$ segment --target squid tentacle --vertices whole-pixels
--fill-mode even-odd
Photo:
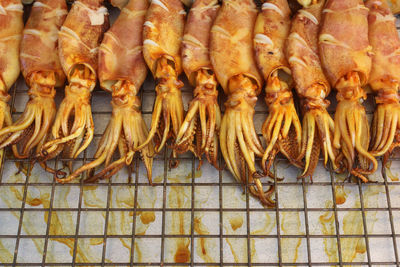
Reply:
[[[87,178],[84,182],[94,182],[100,179],[108,179],[125,166],[131,165],[134,154],[138,149],[134,147],[144,142],[148,133],[146,125],[140,112],[140,101],[130,88],[130,82],[116,83],[123,89],[114,89],[112,104],[113,110],[111,119],[101,139],[97,150],[94,156],[95,160],[79,168],[66,178],[62,179],[58,179],[58,181],[64,183],[72,181],[84,172],[88,171],[92,172],[97,167],[104,163],[105,168],[98,173]],[[149,181],[151,181],[152,158],[145,159],[143,155],[154,153],[152,142],[140,150],[146,168],[148,172]],[[118,146],[121,157],[117,160],[112,162],[112,157]]]
[[[191,102],[185,119],[180,129],[176,139],[176,148],[179,153],[184,153],[190,149],[201,161],[202,154],[205,154],[207,159],[214,167],[218,168],[217,157],[213,156],[217,154],[218,142],[214,137],[214,135],[219,133],[221,120],[220,117],[220,112],[217,99],[218,94],[217,87],[217,82],[214,74],[208,70],[204,69],[198,71],[196,76],[197,80],[197,86],[194,91],[195,98]],[[193,136],[194,132],[198,132],[199,136]],[[216,153],[211,156],[210,153]]]
[[[166,143],[169,138],[172,138],[175,144],[174,140],[177,135],[183,121],[183,103],[180,88],[183,87],[183,83],[177,79],[177,74],[167,58],[163,57],[158,60],[156,77],[158,81],[156,88],[157,94],[153,110],[152,121],[149,134],[146,140],[135,149],[136,151],[141,150],[151,142],[154,138],[158,141],[156,144],[155,153],[159,153]],[[156,135],[162,140],[155,138]]]
[[[44,142],[51,125],[54,120],[56,112],[55,102],[54,101],[55,91],[54,86],[56,82],[54,72],[47,73],[45,72],[39,72],[30,76],[30,83],[32,85],[28,92],[30,98],[22,115],[14,124],[0,130],[0,148],[3,148],[9,145],[16,145],[21,139],[20,149],[22,153],[18,152],[18,148],[15,149],[14,154],[22,158],[27,158],[33,148],[39,144]]]
[[[294,104],[292,94],[285,82],[280,80],[276,71],[268,80],[266,101],[269,108],[269,114],[264,123],[262,129],[263,135],[268,145],[262,157],[262,167],[265,174],[270,173],[269,168],[274,160],[276,154],[280,151],[287,157],[290,162],[296,166],[303,166],[299,161],[302,147],[301,132],[301,125]],[[296,135],[289,135],[290,138],[295,140],[290,140],[283,146],[283,141],[288,135],[292,128]],[[281,88],[277,90],[270,90],[273,88]]]

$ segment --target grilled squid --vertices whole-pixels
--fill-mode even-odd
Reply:
[[[324,164],[326,165],[329,158],[334,165],[337,153],[333,147],[334,123],[327,111],[329,105],[329,101],[325,99],[330,93],[330,85],[323,72],[319,56],[318,45],[318,34],[322,11],[325,1],[321,1],[308,7],[300,10],[293,19],[290,34],[287,43],[286,54],[291,68],[296,90],[301,102],[301,106],[303,115],[302,134],[302,155],[305,159],[304,171],[301,177],[312,176],[319,160],[320,151],[322,150],[324,158]]]
[[[227,166],[237,181],[246,184],[251,183],[249,191],[267,205],[274,205],[270,197],[270,191],[264,193],[260,177],[255,168],[255,156],[262,157],[263,149],[256,132],[253,123],[254,109],[257,99],[262,87],[262,78],[257,68],[253,53],[252,38],[257,12],[256,6],[252,0],[224,0],[211,31],[211,61],[218,80],[228,97],[225,103],[225,112],[221,122],[220,139],[221,151]]]
[[[16,158],[28,158],[35,147],[36,149],[35,153],[39,152],[40,148],[46,140],[51,126],[54,120],[56,112],[56,108],[54,100],[55,92],[55,87],[59,87],[63,85],[65,81],[65,76],[59,60],[57,45],[59,29],[64,21],[67,14],[67,6],[64,0],[39,0],[34,3],[28,20],[24,30],[20,50],[20,62],[23,75],[29,88],[28,94],[30,99],[27,103],[24,111],[20,118],[11,125],[0,130],[0,148],[11,145]]]
[[[269,109],[269,113],[262,127],[262,133],[266,141],[267,147],[262,158],[262,167],[265,173],[270,175],[270,169],[277,153],[281,152],[295,165],[301,167],[297,161],[301,148],[301,125],[294,104],[292,92],[293,83],[289,66],[284,53],[285,43],[290,31],[290,10],[287,0],[268,0],[262,6],[262,10],[259,14],[256,23],[254,31],[254,48],[257,62],[266,82],[265,90],[266,94],[265,100]]]
[[[4,127],[12,124],[12,120],[10,110],[8,103],[10,96],[8,92],[10,88],[18,78],[20,71],[19,54],[23,28],[24,27],[23,18],[23,6],[19,0],[0,0],[0,25],[2,25],[0,28],[0,130]],[[4,153],[4,149],[0,149],[0,166],[2,165]]]
[[[400,12],[400,0],[388,0],[386,1],[385,2],[390,5],[389,6],[390,9],[393,14],[399,14]]]
[[[372,123],[372,134],[371,153],[375,156],[380,156],[387,153],[386,158],[394,148],[400,146],[399,134],[400,128],[400,107],[399,98],[400,72],[400,39],[396,30],[395,19],[386,2],[387,1],[369,0],[366,4],[370,11],[368,19],[369,25],[369,39],[373,49],[372,66],[369,82],[372,89],[376,94],[375,99],[377,104]]]
[[[94,128],[90,104],[91,92],[94,88],[96,84],[98,53],[98,48],[102,39],[104,32],[108,26],[108,13],[106,8],[102,4],[102,0],[82,0],[75,1],[59,33],[59,55],[62,67],[68,79],[69,84],[65,89],[65,96],[58,110],[51,132],[52,136],[52,140],[43,145],[39,157],[40,162],[53,158],[63,151],[63,156],[69,158],[75,158],[88,147],[93,138]]]
[[[139,150],[146,146],[154,139],[156,147],[154,152],[159,153],[166,143],[168,139],[171,139],[171,144],[175,144],[175,139],[182,124],[184,115],[184,110],[180,88],[183,87],[183,83],[177,78],[182,71],[182,65],[180,53],[180,49],[183,35],[185,18],[186,14],[182,3],[178,0],[158,0],[152,1],[147,12],[143,33],[143,52],[144,58],[155,79],[157,84],[155,89],[157,94],[153,110],[151,126],[147,140],[136,149]],[[175,149],[172,156],[176,156]]]
[[[210,61],[209,52],[209,46],[210,30],[219,8],[218,0],[196,0],[190,11],[185,29],[182,46],[182,62],[183,68],[191,84],[195,86],[194,93],[194,98],[190,103],[188,112],[176,139],[176,145],[179,152],[183,153],[190,150],[200,159],[204,153],[210,163],[217,167],[218,145],[218,135],[220,127],[221,117],[218,101],[217,81]]]
[[[128,4],[122,9],[119,16],[110,29],[105,33],[104,38],[100,46],[98,73],[101,87],[105,90],[112,93],[112,99],[111,104],[113,109],[111,119],[101,139],[97,150],[94,156],[95,160],[79,168],[67,178],[64,181],[73,179],[85,171],[92,170],[104,163],[105,168],[96,175],[92,175],[86,180],[93,182],[101,178],[109,178],[117,172],[124,166],[130,166],[132,162],[134,154],[134,148],[145,141],[148,133],[147,128],[140,111],[141,102],[137,95],[139,90],[145,79],[147,74],[147,68],[142,55],[142,30],[145,16],[148,5],[147,0],[130,0]],[[146,168],[149,180],[151,183],[152,167],[153,160],[147,156],[154,153],[153,145],[150,142],[149,145],[143,148],[140,152]],[[118,146],[120,157],[117,161],[111,162],[114,153]]]
[[[320,56],[325,73],[332,87],[336,88],[337,92],[336,96],[338,103],[334,119],[335,125],[333,144],[336,149],[341,149],[336,161],[341,170],[347,169],[349,173],[367,182],[366,175],[373,173],[377,168],[377,160],[368,152],[369,140],[369,127],[365,110],[361,102],[366,98],[366,93],[362,87],[368,82],[371,66],[371,59],[370,55],[371,49],[368,38],[368,11],[362,0],[328,0],[323,11],[322,24],[320,29],[319,42]]]

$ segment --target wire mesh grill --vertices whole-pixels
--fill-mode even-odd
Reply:
[[[0,262],[5,266],[133,266],[341,266],[349,265],[368,266],[399,266],[400,216],[400,184],[392,173],[379,174],[369,177],[376,182],[362,185],[359,181],[351,181],[324,169],[320,163],[312,183],[308,180],[296,180],[297,171],[283,159],[279,159],[274,168],[277,176],[286,178],[281,182],[264,182],[264,186],[275,185],[276,208],[264,208],[225,170],[215,170],[207,164],[203,165],[202,171],[197,170],[198,162],[191,154],[181,155],[178,169],[169,170],[168,165],[170,151],[166,150],[154,160],[154,182],[152,186],[148,184],[143,166],[137,156],[132,179],[128,178],[127,172],[117,175],[110,180],[94,184],[83,184],[83,180],[64,185],[55,183],[51,175],[43,173],[38,165],[25,175],[17,172],[16,163],[23,163],[29,166],[31,161],[5,157],[0,174]],[[96,127],[95,140],[91,146],[80,158],[72,161],[76,166],[93,160],[92,156],[110,115],[110,95],[98,89],[93,94],[93,114]],[[27,89],[21,77],[11,91],[13,116],[19,116],[27,99]],[[142,111],[146,120],[150,121],[152,102],[154,98],[154,82],[149,78],[141,90]],[[256,108],[255,122],[258,129],[267,115],[261,95]],[[187,86],[182,90],[186,102],[191,97],[192,89]],[[392,172],[400,171],[399,158],[393,158]],[[374,108],[370,98],[366,105],[369,116]],[[58,158],[49,165],[57,169],[62,164]],[[58,103],[62,96],[61,88],[57,96]],[[330,108],[331,113],[335,109],[334,103]]]

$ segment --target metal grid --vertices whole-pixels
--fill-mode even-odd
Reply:
[[[389,179],[386,173],[383,178],[378,174],[372,177],[377,182],[367,185],[343,179],[319,166],[313,183],[307,180],[296,181],[293,168],[287,168],[285,159],[280,159],[275,166],[276,173],[285,177],[283,182],[265,182],[264,186],[275,185],[276,208],[264,208],[250,196],[246,188],[235,182],[229,172],[213,170],[206,164],[202,167],[210,170],[201,176],[196,170],[198,162],[190,153],[181,157],[181,165],[175,170],[168,170],[169,151],[165,151],[153,161],[160,174],[151,187],[147,182],[140,159],[136,158],[134,177],[130,182],[124,174],[107,181],[95,184],[84,184],[80,182],[64,185],[56,184],[50,175],[46,175],[35,166],[32,172],[40,172],[40,178],[30,172],[16,180],[9,180],[12,166],[18,161],[30,164],[30,160],[17,160],[6,156],[0,172],[0,199],[11,189],[20,201],[11,207],[0,206],[0,254],[10,253],[9,261],[1,263],[5,266],[63,266],[67,265],[86,266],[240,266],[341,266],[349,265],[378,266],[386,265],[400,266],[398,242],[400,238],[399,228],[400,220],[400,183]],[[55,213],[71,213],[73,233],[53,234],[52,218]],[[12,111],[21,102],[14,115],[19,115],[23,108],[27,92],[22,78],[11,91],[12,99]],[[115,214],[129,214],[130,233],[114,233],[110,227]],[[88,239],[101,240],[95,244],[97,260],[83,262],[80,241]],[[119,188],[132,192],[134,201],[131,207],[114,207],[113,201],[114,193]],[[189,255],[186,263],[174,263],[169,252],[182,240],[186,242]],[[155,213],[155,221],[149,224],[159,225],[158,233],[139,233],[144,212]],[[28,231],[32,226],[24,226],[25,219],[36,213],[44,218],[44,230],[40,233],[33,234]],[[129,245],[125,257],[114,260],[108,251],[114,241],[121,242],[126,239]],[[199,214],[206,216],[213,214],[214,229],[208,233],[199,233],[196,219]],[[77,192],[71,199],[78,200],[75,207],[54,206],[63,189]],[[214,254],[208,262],[198,254],[198,246],[201,241],[213,240],[212,250]],[[149,103],[154,99],[153,81],[148,78],[141,94],[144,103]],[[170,200],[177,188],[183,188],[188,195],[181,206],[170,205]],[[104,204],[100,207],[88,205],[86,193],[97,189]],[[104,222],[95,221],[89,222],[90,227],[101,228],[103,233],[85,233],[86,224],[90,217],[89,213],[98,213]],[[253,231],[260,215],[268,214],[270,231]],[[62,249],[70,254],[69,260],[49,259],[48,255],[61,252],[53,245],[57,242],[64,245]],[[45,203],[33,203],[30,190],[46,189]],[[214,205],[200,205],[202,194],[198,192],[215,190],[217,197],[211,198]],[[93,94],[93,101],[108,106],[110,98],[107,93],[97,90]],[[318,232],[316,225],[323,216],[330,218],[330,233]],[[140,193],[146,191],[160,199],[160,205],[149,207]],[[233,214],[242,214],[243,224],[235,231],[226,218]],[[327,248],[330,241],[335,260],[315,257],[321,253],[321,244]],[[171,217],[179,217],[183,212],[186,217],[179,223],[178,228],[187,228],[182,232],[170,232],[176,225],[170,225]],[[95,141],[80,159],[74,160],[78,165],[93,160],[90,153],[96,146]],[[41,239],[39,251],[40,257],[26,256],[32,254],[28,242]],[[350,223],[362,227],[348,234],[345,230],[345,218],[349,213]],[[263,118],[267,112],[260,96],[255,118]],[[109,110],[101,112],[94,107],[93,113],[94,119],[110,114]],[[346,202],[342,204],[340,190],[342,186],[349,191]],[[371,187],[377,189],[379,198],[369,201]],[[383,214],[385,226],[371,227]],[[146,104],[142,108],[147,121],[151,115],[151,111]],[[295,261],[291,255],[293,242],[297,242],[294,251],[298,257]],[[192,90],[186,86],[182,93],[190,98]],[[242,188],[243,194],[239,201],[233,199]],[[371,100],[367,105],[369,116],[373,108]],[[399,170],[398,157],[391,168]],[[7,217],[11,213],[16,219],[14,225]],[[95,137],[99,138],[103,130],[97,128]],[[57,158],[54,162],[55,169],[61,164]],[[348,205],[349,199],[354,199],[355,206]],[[330,201],[331,205],[324,206],[323,199]],[[354,248],[356,256],[348,255]],[[64,223],[59,219],[60,227],[65,227]],[[62,97],[61,89],[57,99]],[[182,177],[182,167],[186,172]],[[222,107],[223,99],[219,99]],[[356,242],[356,248],[351,247]]]

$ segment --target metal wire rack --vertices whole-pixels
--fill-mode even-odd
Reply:
[[[108,181],[92,184],[85,184],[81,181],[64,185],[55,183],[51,175],[44,173],[37,165],[25,175],[17,172],[16,163],[23,163],[29,166],[31,161],[5,157],[0,173],[0,261],[3,266],[226,266],[395,266],[400,266],[399,252],[400,230],[400,184],[394,175],[387,173],[370,177],[375,183],[365,184],[336,175],[319,165],[313,183],[307,180],[296,180],[297,171],[288,165],[284,159],[280,159],[274,167],[279,177],[285,177],[284,182],[265,181],[264,186],[275,185],[276,208],[263,208],[226,170],[216,170],[204,163],[202,171],[197,170],[198,161],[189,153],[180,157],[181,163],[177,169],[169,170],[168,163],[170,152],[166,150],[154,160],[154,182],[152,186],[148,184],[142,164],[136,157],[133,179],[128,179],[127,172],[117,175]],[[95,139],[99,139],[110,114],[110,95],[98,89],[93,92],[93,114],[96,126]],[[11,91],[13,116],[18,116],[22,111],[27,98],[27,89],[21,77]],[[141,91],[143,113],[146,120],[150,120],[152,102],[154,98],[154,83],[149,77]],[[267,112],[261,97],[256,109],[255,122],[259,130]],[[95,140],[89,149],[78,159],[72,162],[77,165],[93,160],[92,155],[97,145]],[[400,171],[399,158],[393,158],[392,172]],[[192,88],[185,87],[183,93],[185,100],[191,99]],[[367,110],[370,116],[373,109],[372,101],[366,101]],[[52,164],[57,169],[61,159],[57,158]],[[61,88],[57,96],[58,101],[63,97]]]

